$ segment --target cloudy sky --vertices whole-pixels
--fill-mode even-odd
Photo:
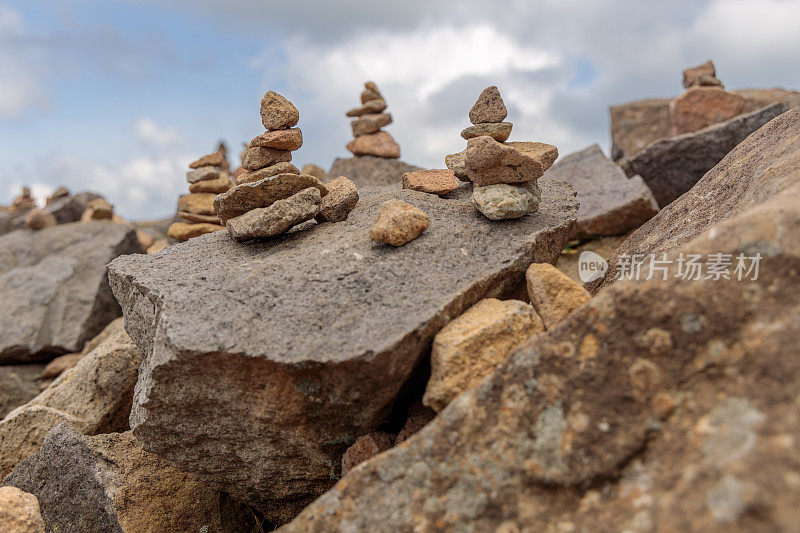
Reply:
[[[388,129],[401,145],[402,159],[426,167],[443,167],[443,156],[464,147],[458,132],[468,124],[467,113],[483,86],[497,84],[508,106],[513,140],[538,140],[558,145],[562,155],[596,142],[608,152],[608,105],[646,97],[678,95],[683,68],[714,58],[719,76],[728,88],[773,87],[800,89],[800,0],[620,1],[611,0],[473,1],[406,0],[402,1],[300,0],[285,2],[247,0],[58,1],[0,1],[0,203],[8,204],[24,182],[40,195],[57,186],[101,192],[129,219],[156,218],[174,213],[176,196],[187,189],[184,175],[188,161],[211,151],[222,138],[237,156],[242,143],[262,132],[258,102],[265,91],[273,88],[293,101],[300,111],[305,144],[294,156],[298,166],[312,161],[328,169],[334,158],[348,156],[344,146],[351,136],[344,110],[357,104],[363,80],[376,80],[396,121]]]

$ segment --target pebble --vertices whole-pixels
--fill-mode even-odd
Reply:
[[[456,190],[459,186],[459,182],[456,178],[453,170],[449,169],[434,169],[432,170],[423,170],[404,173],[402,179],[402,188],[438,195],[440,196]]]
[[[252,139],[249,146],[252,148],[258,146],[267,148],[271,148],[279,150],[287,150],[292,151],[297,150],[301,147],[303,142],[301,129],[297,128],[291,128],[282,130],[268,131]]]
[[[401,246],[419,237],[429,226],[429,218],[427,214],[408,203],[398,199],[394,199],[386,202],[381,206],[377,220],[370,230],[369,235],[371,239],[397,247]]]
[[[483,186],[475,186],[472,198],[473,205],[485,216],[492,220],[515,219],[536,212],[539,207],[541,199],[541,192],[536,182],[532,181],[522,185],[498,184]]]
[[[241,159],[241,166],[247,170],[257,170],[263,168],[282,162],[289,162],[292,158],[292,153],[288,150],[280,150],[258,146],[246,149],[242,154]]]
[[[550,329],[576,309],[590,300],[591,296],[585,288],[577,283],[548,263],[535,263],[530,265],[526,273],[527,290],[531,303],[544,322],[546,329]]]

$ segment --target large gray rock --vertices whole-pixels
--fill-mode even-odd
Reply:
[[[34,398],[41,391],[39,382],[45,365],[41,364],[27,364],[25,365],[16,365],[0,366],[0,419],[6,416],[10,411]]]
[[[105,267],[111,260],[120,255],[141,252],[134,228],[109,222],[76,222],[48,228],[39,231],[19,230],[0,237],[0,347],[0,363],[44,359],[53,355],[80,351],[84,343],[121,313],[108,285]]]
[[[12,470],[16,465],[36,452],[48,431],[60,423],[67,422],[84,434],[92,434],[127,430],[133,391],[141,358],[139,350],[124,331],[122,318],[111,322],[97,337],[88,342],[85,355],[73,368],[65,372],[46,389],[27,403],[11,411],[0,423],[0,478]]]
[[[145,449],[162,455],[183,470],[198,473],[239,499],[256,505],[272,522],[285,522],[336,480],[341,454],[357,437],[375,429],[386,418],[399,391],[426,355],[434,335],[449,321],[481,298],[517,295],[523,286],[524,271],[531,262],[554,262],[565,244],[578,208],[572,189],[564,183],[542,180],[542,206],[536,214],[512,221],[491,222],[469,205],[469,187],[455,191],[450,199],[395,187],[368,187],[360,190],[361,199],[345,221],[290,232],[267,242],[238,244],[226,234],[206,235],[167,249],[156,255],[120,257],[109,266],[110,282],[125,314],[126,328],[145,354],[136,389],[130,424]],[[428,213],[431,225],[423,235],[399,249],[371,242],[368,234],[383,203],[396,197]]]
[[[85,192],[74,195],[58,198],[53,201],[47,206],[42,209],[46,212],[54,215],[58,224],[62,224],[79,221],[82,214],[89,202],[102,197],[92,192]],[[25,217],[30,210],[22,210],[18,211],[4,211],[0,212],[0,235],[19,229],[25,228]]]
[[[67,424],[60,424],[48,433],[40,450],[33,456],[21,464],[2,481],[5,486],[13,486],[33,494],[38,498],[47,531],[96,533],[123,532],[155,533],[164,531],[187,532],[233,532],[248,531],[249,514],[228,504],[227,500],[190,475],[176,470],[160,457],[143,451],[130,432],[86,437]]]
[[[328,174],[328,179],[334,179],[340,176],[346,177],[355,183],[357,187],[401,184],[403,173],[422,170],[422,168],[408,164],[400,160],[366,155],[349,158],[336,158]]]
[[[769,121],[784,112],[785,106],[779,102],[698,131],[656,141],[634,155],[619,162],[628,176],[641,175],[662,209],[694,186],[700,178],[748,136]]]
[[[526,531],[794,531],[798,526],[800,493],[800,415],[800,362],[796,348],[800,339],[800,184],[739,216],[716,225],[667,257],[673,261],[667,276],[619,282],[584,305],[553,329],[533,337],[477,387],[460,395],[434,420],[404,443],[358,466],[280,532],[395,531],[521,532]],[[677,273],[678,254],[751,253],[763,252],[758,279],[684,280]]]
[[[658,205],[651,192],[640,176],[627,177],[620,167],[606,158],[599,146],[593,145],[578,152],[566,156],[545,172],[545,177],[567,182],[577,190],[580,207],[577,223],[573,231],[574,236],[602,236],[623,234],[640,226],[658,212]]]

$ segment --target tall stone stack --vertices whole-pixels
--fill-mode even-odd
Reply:
[[[685,93],[670,102],[670,111],[673,128],[673,136],[697,131],[717,123],[726,121],[742,113],[747,102],[744,97],[726,91],[722,83],[716,76],[716,71],[713,62],[709,60],[704,64],[684,70],[683,75],[683,86],[687,89]]]
[[[189,194],[180,198],[178,208],[178,214],[184,221],[173,223],[168,229],[168,236],[183,242],[191,238],[225,229],[214,211],[213,201],[216,194],[226,192],[231,186],[229,164],[223,151],[219,151],[203,156],[189,165],[191,170],[187,171],[186,178],[189,184]]]
[[[491,86],[484,89],[469,113],[470,121],[473,125],[463,130],[461,136],[467,140],[467,148],[461,152],[449,155],[444,159],[447,166],[460,180],[472,182],[474,187],[472,201],[477,210],[492,220],[519,218],[537,211],[541,200],[541,192],[536,182],[558,157],[558,151],[555,146],[538,142],[506,142],[512,130],[512,124],[505,121],[507,111],[497,86]]]
[[[395,159],[400,157],[400,147],[390,134],[382,129],[392,123],[392,115],[384,112],[387,106],[385,100],[379,91],[376,84],[371,81],[367,81],[360,96],[361,106],[347,111],[345,116],[357,118],[351,122],[354,139],[347,144],[346,148],[356,156],[372,156]]]

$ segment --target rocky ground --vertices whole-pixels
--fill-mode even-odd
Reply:
[[[613,161],[596,146],[559,157],[557,147],[541,142],[509,141],[513,126],[497,87],[485,88],[468,115],[464,151],[443,157],[443,168],[424,170],[399,161],[400,145],[383,129],[393,121],[377,85],[368,81],[352,116],[352,158],[335,162],[327,178],[320,167],[291,165],[291,152],[302,145],[298,110],[279,94],[269,91],[260,105],[263,127],[242,155],[242,168],[230,172],[224,146],[192,163],[176,218],[132,225],[116,216],[110,203],[90,193],[57,192],[41,209],[25,191],[0,215],[0,532],[432,531],[798,531],[800,514],[800,361],[795,354],[800,334],[800,103],[792,91],[726,91],[709,62],[684,72],[685,93],[669,101],[652,100],[612,107]]]

